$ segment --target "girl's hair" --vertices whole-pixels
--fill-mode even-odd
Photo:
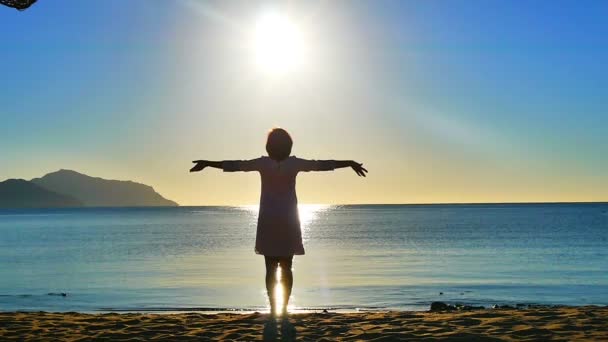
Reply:
[[[281,161],[285,159],[290,155],[293,143],[292,139],[288,132],[281,128],[274,128],[269,131],[267,138],[266,150],[270,158],[277,161]]]

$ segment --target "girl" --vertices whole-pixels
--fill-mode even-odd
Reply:
[[[292,288],[293,278],[291,267],[293,255],[301,255],[305,253],[303,248],[295,187],[297,172],[322,171],[329,171],[339,168],[351,167],[360,176],[365,177],[367,170],[359,163],[352,161],[320,160],[308,160],[290,156],[293,143],[291,137],[285,129],[275,128],[268,133],[266,145],[268,156],[250,160],[218,161],[196,160],[190,172],[200,171],[207,167],[222,169],[226,172],[245,171],[258,171],[261,176],[261,194],[255,248],[255,252],[265,256],[266,272],[266,287],[270,305],[272,322],[277,315],[275,306],[276,300],[273,289],[277,281],[277,269],[281,267],[281,277],[280,282],[283,289],[283,299],[281,311],[277,313],[286,319],[287,307]]]

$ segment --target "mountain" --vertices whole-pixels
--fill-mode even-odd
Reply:
[[[74,198],[51,191],[33,183],[22,179],[9,179],[0,183],[0,208],[40,208],[63,207],[79,207],[84,204]]]
[[[114,207],[137,206],[177,206],[177,203],[164,198],[151,187],[146,185],[130,181],[107,180],[82,174],[71,170],[61,170],[47,174],[40,178],[31,179],[31,182],[46,189],[72,197],[83,203],[84,206],[95,207]]]

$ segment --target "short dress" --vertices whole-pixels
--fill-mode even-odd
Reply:
[[[335,160],[311,160],[301,159],[294,156],[289,157],[279,162],[264,156],[259,158],[250,160],[242,160],[224,161],[222,165],[224,172],[247,171],[258,171],[261,176],[261,193],[256,237],[255,252],[266,256],[289,256],[305,254],[302,238],[298,209],[298,205],[295,187],[297,172],[322,171],[330,171],[335,169]]]

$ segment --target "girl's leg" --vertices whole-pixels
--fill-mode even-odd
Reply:
[[[276,277],[278,264],[279,264],[279,260],[275,257],[265,256],[266,273],[265,282],[270,305],[271,316],[276,316],[276,300],[274,292],[274,288],[277,281]]]
[[[283,300],[282,315],[286,316],[287,312],[287,308],[289,300],[292,290],[293,283],[292,262],[293,256],[289,257],[284,257],[279,260],[279,262],[281,269],[281,276],[280,283],[283,289]]]

